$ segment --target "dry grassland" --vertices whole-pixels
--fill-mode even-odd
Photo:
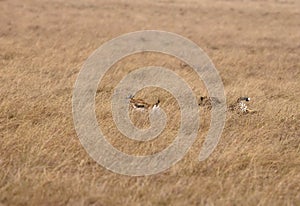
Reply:
[[[174,0],[142,1],[76,0],[69,1],[57,0],[0,0],[0,7],[0,205],[300,205],[300,26],[300,0],[255,0],[251,1],[231,0],[202,1],[190,0],[184,1]],[[190,39],[199,45],[210,57],[218,70],[223,81],[228,102],[234,101],[238,96],[247,95],[253,98],[250,107],[258,110],[257,114],[249,115],[227,114],[226,124],[219,144],[211,156],[203,162],[198,162],[197,158],[209,125],[209,113],[201,111],[201,126],[197,140],[183,160],[168,170],[157,175],[142,177],[129,177],[115,174],[96,164],[88,155],[80,143],[74,128],[72,116],[72,90],[78,74],[86,58],[104,42],[125,33],[145,29],[154,29],[174,32]],[[174,70],[188,82],[198,97],[206,93],[205,88],[190,68],[181,68],[179,60],[165,55],[144,53],[128,57],[114,65],[99,86],[96,98],[98,122],[109,140],[116,148],[130,154],[151,154],[162,150],[172,141],[178,130],[180,115],[175,99],[166,91],[156,88],[141,91],[138,95],[150,102],[159,97],[169,118],[167,128],[158,139],[145,143],[134,142],[123,137],[116,128],[111,118],[109,98],[116,84],[129,72],[141,66],[160,65]],[[132,118],[139,128],[148,126],[147,116],[132,114]]]

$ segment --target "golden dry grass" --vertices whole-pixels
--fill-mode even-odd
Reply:
[[[242,1],[238,0],[198,1],[193,0],[183,1],[175,0],[169,1],[113,1],[75,0],[71,1],[53,0],[0,0],[0,7],[0,151],[0,205],[207,205],[300,205],[300,199],[300,48],[300,2],[296,0]],[[214,153],[204,162],[198,162],[197,157],[209,123],[209,115],[204,113],[197,141],[184,159],[168,170],[157,175],[144,177],[133,177],[117,175],[96,164],[83,149],[74,130],[71,104],[73,85],[85,59],[104,42],[124,33],[144,29],[156,29],[174,32],[191,39],[206,51],[219,71],[224,84],[228,101],[234,101],[239,95],[249,95],[252,99],[251,107],[259,110],[257,114],[241,116],[233,113],[228,114],[225,128],[220,141]],[[138,143],[123,139],[114,126],[109,111],[109,102],[101,103],[102,99],[109,97],[115,84],[130,71],[140,66],[150,65],[154,63],[171,68],[188,80],[198,97],[206,90],[188,68],[180,69],[179,62],[175,59],[154,54],[143,54],[130,57],[114,66],[98,89],[97,100],[97,117],[112,144],[125,152],[133,154],[148,154],[159,151],[168,145],[177,132],[179,116],[177,105],[173,97],[164,91],[152,88],[155,95],[162,98],[162,106],[173,105],[165,110],[175,115],[170,120],[163,137],[149,143]],[[144,90],[139,95],[154,101]],[[139,118],[133,115],[133,119]]]

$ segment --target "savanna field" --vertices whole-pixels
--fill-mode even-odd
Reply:
[[[198,205],[300,205],[300,0],[255,0],[251,1],[233,0],[192,0],[182,1],[176,0],[142,1],[74,0],[70,1],[56,0],[0,0],[0,205]],[[176,33],[193,41],[207,53],[217,69],[223,82],[228,105],[241,96],[248,96],[252,99],[247,105],[258,112],[251,114],[227,113],[225,126],[218,145],[208,159],[199,163],[198,156],[209,127],[210,112],[199,106],[201,122],[196,141],[183,159],[169,169],[157,175],[134,177],[116,174],[97,164],[83,148],[75,131],[72,114],[72,94],[76,79],[86,59],[102,44],[120,35],[140,30],[162,30]],[[159,137],[148,142],[138,142],[128,139],[119,132],[112,119],[110,99],[118,82],[130,72],[145,66],[164,66],[174,71],[188,82],[197,97],[207,95],[206,88],[192,69],[173,57],[158,53],[145,52],[126,57],[112,66],[98,86],[96,97],[96,115],[101,129],[111,144],[118,149],[128,154],[147,155],[161,151],[173,141],[180,125],[180,110],[174,97],[165,90],[150,87],[140,91],[136,96],[153,104],[158,97],[168,117],[167,127]],[[129,116],[138,128],[149,127],[148,114],[134,112]]]

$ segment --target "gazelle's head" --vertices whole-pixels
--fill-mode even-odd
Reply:
[[[159,98],[155,104],[155,106],[158,106],[160,102]]]
[[[250,98],[248,97],[239,97],[237,100],[238,104],[239,103],[243,101],[250,101]]]

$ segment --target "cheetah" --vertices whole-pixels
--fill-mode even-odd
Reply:
[[[239,97],[235,102],[229,105],[228,110],[231,111],[236,111],[236,112],[244,114],[249,113],[256,113],[256,111],[254,110],[248,109],[248,108],[245,102],[249,102],[251,98],[247,97]],[[199,102],[199,106],[203,107],[208,110],[210,110],[212,109],[212,105],[218,104],[221,102],[215,97],[201,96]]]
[[[198,104],[200,106],[205,108],[206,109],[211,110],[213,105],[220,104],[220,100],[215,97],[201,96],[199,101]]]

